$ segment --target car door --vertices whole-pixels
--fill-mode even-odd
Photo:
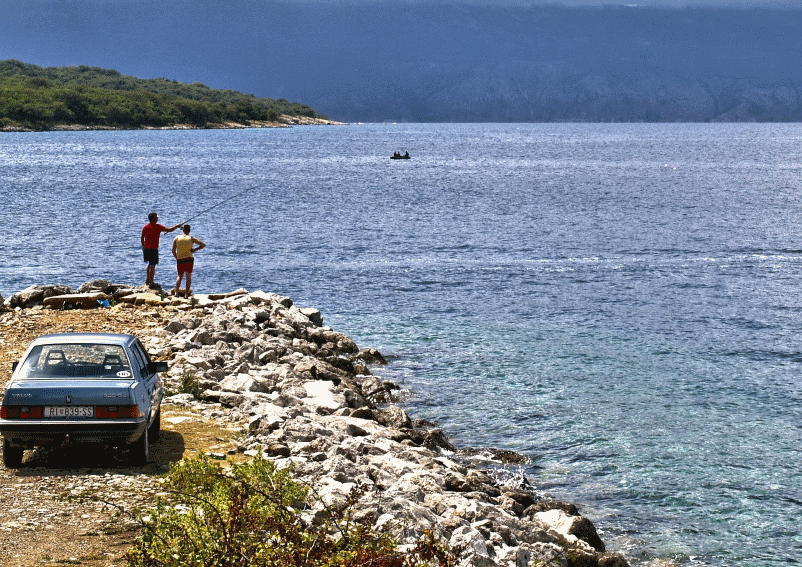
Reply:
[[[149,424],[159,408],[162,394],[162,386],[160,378],[157,372],[151,372],[152,366],[150,358],[146,351],[138,339],[133,342],[132,347],[133,353],[138,365],[140,365],[139,375],[142,382],[140,386],[144,389],[145,403],[150,411],[148,415]]]

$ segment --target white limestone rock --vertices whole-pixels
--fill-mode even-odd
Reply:
[[[449,542],[450,549],[455,552],[459,559],[458,565],[461,567],[495,567],[497,564],[490,558],[484,536],[477,530],[469,526],[461,526],[454,531]]]
[[[596,551],[604,551],[604,545],[601,541],[592,524],[587,519],[582,516],[573,516],[568,514],[562,510],[557,509],[554,509],[543,512],[534,513],[533,518],[545,524],[562,536],[573,546],[586,551],[592,554]],[[593,549],[598,545],[601,549]]]
[[[239,373],[237,374],[228,376],[221,381],[219,385],[220,390],[231,392],[270,392],[274,383],[266,378],[245,373]]]
[[[324,407],[332,410],[336,410],[347,406],[344,396],[340,393],[335,393],[333,382],[322,380],[304,382],[302,385],[306,393],[306,397],[302,398],[305,404],[315,407]]]

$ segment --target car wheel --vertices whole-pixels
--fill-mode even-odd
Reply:
[[[158,440],[160,435],[160,425],[161,409],[159,408],[150,427],[148,432],[149,440],[154,442]]]
[[[13,447],[8,440],[4,438],[3,443],[3,464],[8,469],[15,469],[21,467],[24,449],[21,447]]]
[[[130,458],[133,463],[137,465],[145,465],[148,463],[149,455],[149,449],[148,428],[146,428],[140,438],[133,443],[130,448]]]

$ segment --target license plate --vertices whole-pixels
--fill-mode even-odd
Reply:
[[[45,406],[44,408],[43,417],[49,418],[54,417],[79,417],[88,418],[94,417],[94,406]]]

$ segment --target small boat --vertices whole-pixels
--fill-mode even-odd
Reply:
[[[390,159],[410,159],[409,153],[407,152],[406,151],[403,155],[396,151]]]

